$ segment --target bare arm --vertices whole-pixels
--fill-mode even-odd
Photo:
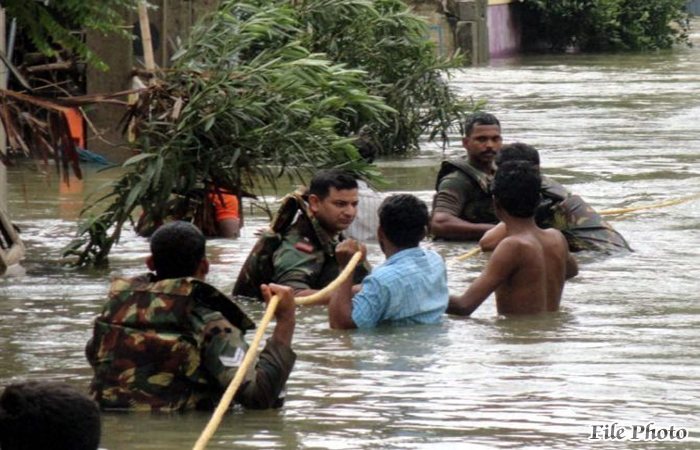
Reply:
[[[221,237],[228,238],[238,238],[240,230],[240,219],[224,219],[219,221],[218,222],[219,232]]]
[[[504,240],[495,250],[484,271],[469,287],[465,293],[461,296],[450,296],[448,307],[446,312],[449,314],[462,315],[469,315],[479,307],[501,284],[505,282],[515,269],[516,265],[516,261],[514,257],[515,248],[511,241]]]
[[[507,229],[505,223],[501,222],[483,235],[479,242],[479,246],[483,252],[489,252],[494,250],[500,241],[504,239],[507,235]]]
[[[435,212],[431,218],[430,227],[432,233],[436,237],[447,239],[455,239],[478,240],[488,231],[494,227],[494,224],[478,223],[474,223],[463,220],[451,214],[444,212]]]
[[[352,318],[352,298],[355,290],[352,284],[352,277],[348,277],[331,295],[328,307],[330,327],[334,329],[353,329],[357,327]],[[363,259],[366,254],[366,247],[351,238],[339,244],[336,248],[336,258],[341,269],[345,268],[354,254],[358,251],[363,251]]]

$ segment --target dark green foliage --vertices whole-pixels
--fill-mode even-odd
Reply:
[[[459,57],[448,59],[439,58],[433,45],[427,40],[428,28],[421,18],[412,14],[402,0],[308,0],[302,2],[298,12],[305,32],[302,36],[303,42],[314,51],[325,52],[332,60],[367,71],[366,85],[370,93],[384,97],[387,104],[396,110],[397,114],[387,116],[383,122],[363,121],[353,127],[360,125],[377,145],[380,153],[394,153],[401,154],[417,149],[420,136],[427,133],[433,140],[437,135],[446,143],[448,130],[473,109],[473,105],[460,101],[446,81],[447,70],[463,66],[463,60]]]
[[[105,70],[107,66],[92,52],[86,47],[80,38],[70,31],[89,29],[107,32],[113,32],[125,38],[130,36],[128,32],[121,28],[123,24],[122,12],[135,8],[136,0],[51,0],[47,6],[43,1],[27,0],[1,0],[0,5],[6,9],[8,19],[16,19],[19,27],[23,29],[29,38],[39,51],[48,56],[56,56],[60,47],[76,54],[87,61]]]
[[[111,192],[97,202],[111,200],[111,205],[102,213],[85,221],[67,253],[79,256],[79,264],[104,262],[113,244],[119,239],[122,227],[140,208],[143,222],[158,223],[173,216],[173,210],[187,210],[194,193],[214,187],[238,194],[258,193],[263,185],[273,185],[282,175],[301,181],[319,168],[344,167],[370,178],[377,175],[360,157],[350,137],[360,132],[370,135],[384,153],[402,152],[417,147],[418,137],[427,130],[446,138],[447,130],[458,123],[472,107],[458,100],[441,75],[456,62],[439,60],[427,38],[427,27],[398,0],[313,0],[292,3],[281,0],[227,1],[193,30],[188,41],[174,57],[171,69],[162,74],[140,98],[127,118],[136,120],[137,148],[143,152],[125,163],[130,170],[111,186]]]
[[[524,28],[529,35],[529,39],[546,43],[556,50],[562,50],[572,46],[584,51],[637,50],[649,50],[669,48],[676,43],[688,42],[688,17],[685,11],[686,0],[525,0],[523,4],[524,12]]]

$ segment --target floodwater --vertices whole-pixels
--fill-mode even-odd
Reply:
[[[286,407],[277,411],[235,411],[226,417],[208,448],[409,449],[700,448],[700,199],[680,205],[620,216],[611,222],[629,241],[636,252],[614,256],[579,253],[580,275],[566,286],[561,312],[528,318],[498,318],[491,298],[470,318],[446,318],[441,325],[343,332],[329,331],[323,307],[300,310],[294,346],[299,358],[289,382]],[[540,148],[545,172],[600,209],[651,204],[700,192],[700,48],[639,55],[584,55],[530,56],[493,62],[489,67],[465,70],[454,75],[453,82],[465,95],[488,99],[488,109],[501,117],[506,141],[524,141]],[[109,275],[136,275],[144,270],[147,243],[128,231],[113,252],[110,269],[99,271],[69,271],[58,265],[61,249],[75,232],[75,218],[87,194],[110,176],[90,170],[83,185],[59,186],[55,174],[42,175],[28,168],[10,170],[10,209],[28,248],[24,272],[0,279],[0,385],[27,379],[65,381],[86,390],[91,372],[82,352],[91,332],[91,322],[105,300]],[[191,449],[210,415],[194,412],[183,414],[104,414],[103,449]],[[388,191],[410,190],[429,202],[442,149],[427,147],[420,156],[405,160],[379,162],[389,181]],[[253,232],[265,222],[260,216],[250,216],[241,240],[210,240],[211,283],[228,293],[254,239]],[[612,424],[686,428],[691,435],[681,442],[590,441],[592,425]],[[449,282],[452,293],[462,292],[484,267],[485,255],[450,266]],[[473,248],[472,244],[425,243],[450,261]],[[459,138],[455,135],[444,156],[460,156]],[[375,264],[384,260],[376,244],[370,244],[370,258]],[[248,307],[256,321],[263,315],[260,304]]]

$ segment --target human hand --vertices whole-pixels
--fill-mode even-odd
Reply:
[[[347,239],[336,246],[335,253],[336,259],[341,267],[346,266],[352,258],[358,251],[362,251],[362,259],[364,259],[366,254],[366,246],[358,242],[353,239]]]
[[[274,284],[261,284],[261,290],[265,303],[268,305],[273,295],[277,295],[280,299],[275,312],[275,317],[278,322],[295,320],[296,305],[294,299],[294,292],[291,287]]]
[[[259,237],[268,232],[272,232],[272,228],[268,226],[264,227],[262,227],[258,229],[254,232],[254,236],[257,237]]]

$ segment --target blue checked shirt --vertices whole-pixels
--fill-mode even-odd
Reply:
[[[410,324],[426,324],[439,322],[448,305],[447,273],[443,259],[435,252],[416,247],[401,251],[393,255],[382,264],[376,267],[363,281],[361,291],[353,297],[352,320],[358,328],[368,328],[383,324],[399,325]]]

